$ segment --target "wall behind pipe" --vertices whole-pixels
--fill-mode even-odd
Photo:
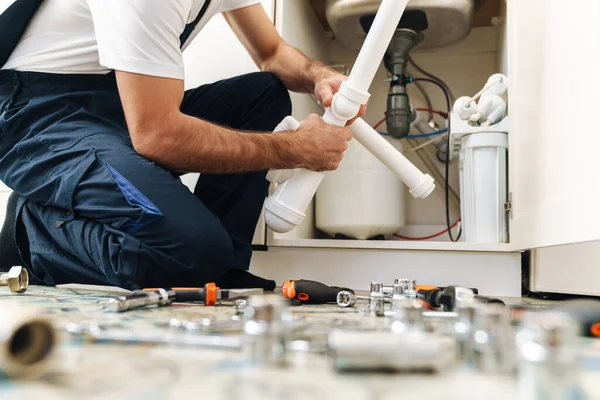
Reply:
[[[497,30],[494,26],[493,27],[475,28],[467,38],[459,44],[445,48],[420,51],[418,49],[412,52],[412,57],[422,68],[444,80],[450,87],[455,96],[474,94],[478,92],[490,76],[497,71],[498,49]],[[425,200],[414,199],[406,192],[406,214],[407,226],[401,233],[412,235],[420,235],[422,231],[411,230],[411,225],[434,225],[443,229],[445,225],[445,211],[443,192],[437,191]],[[372,95],[365,120],[373,125],[381,119],[386,106],[389,83],[383,81],[387,78],[387,70],[381,65],[370,91]],[[334,64],[346,64],[350,68],[358,53],[346,49],[334,40],[330,46],[330,61]],[[426,83],[422,83],[432,101],[434,110],[446,110],[445,100],[442,93],[436,86]],[[412,104],[417,107],[426,107],[425,102],[419,91],[413,85],[409,85],[409,94]],[[457,163],[452,163],[450,184],[457,192],[459,191]],[[420,168],[424,168],[417,155],[405,152],[406,156]],[[428,150],[435,160],[435,149],[432,145]],[[431,228],[424,230],[423,234],[435,231]],[[443,173],[443,163],[436,163]],[[420,75],[411,67],[410,72],[418,76]],[[380,131],[385,131],[385,125],[381,125]],[[452,213],[453,221],[459,215]],[[437,240],[445,240],[444,236]],[[435,119],[440,124],[441,119]],[[392,139],[392,143],[397,141]]]

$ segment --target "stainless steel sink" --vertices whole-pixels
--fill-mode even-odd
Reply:
[[[408,10],[423,10],[427,17],[428,27],[423,33],[424,40],[417,48],[431,48],[442,47],[454,44],[464,39],[470,32],[475,0],[411,0],[408,5]],[[359,50],[366,36],[360,21],[363,17],[375,14],[382,0],[327,0],[327,17],[333,32],[343,45],[351,49]]]

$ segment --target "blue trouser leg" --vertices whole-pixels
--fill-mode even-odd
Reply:
[[[291,106],[286,88],[278,78],[271,74],[260,73],[247,75],[219,82],[186,92],[182,105],[182,111],[186,114],[194,116],[236,129],[255,131],[273,130],[285,116],[291,115]],[[234,268],[248,269],[252,251],[251,243],[267,190],[266,171],[262,172],[222,175],[202,174],[194,192],[210,210],[216,214],[229,234],[235,253]],[[231,102],[238,96],[248,96],[244,102]],[[213,99],[208,102],[202,99]]]
[[[9,71],[0,73],[0,179],[24,197],[19,206],[19,217],[27,243],[18,243],[34,276],[47,284],[72,282],[117,285],[125,287],[197,285],[218,279],[228,268],[248,268],[250,242],[266,189],[263,173],[203,176],[198,183],[196,198],[174,174],[135,153],[125,126],[122,108],[112,77],[100,77],[13,73]],[[186,113],[240,129],[271,130],[289,111],[289,98],[281,83],[269,74],[252,74],[188,91],[181,109]]]

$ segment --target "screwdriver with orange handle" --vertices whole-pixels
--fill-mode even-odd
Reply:
[[[294,300],[298,300],[303,304],[314,304],[337,303],[337,294],[341,291],[348,291],[354,294],[353,290],[347,288],[332,286],[328,286],[319,282],[308,280],[287,280],[282,286],[282,293],[287,299]]]

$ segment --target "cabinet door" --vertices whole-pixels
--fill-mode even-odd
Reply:
[[[508,25],[510,93],[510,189],[513,201],[513,215],[511,230],[511,242],[516,250],[596,240],[600,239],[600,208],[597,203],[600,196],[600,168],[597,160],[600,147],[600,132],[594,121],[598,116],[600,80],[596,79],[600,57],[600,2],[596,0],[575,0],[566,2],[562,0],[508,0]]]

